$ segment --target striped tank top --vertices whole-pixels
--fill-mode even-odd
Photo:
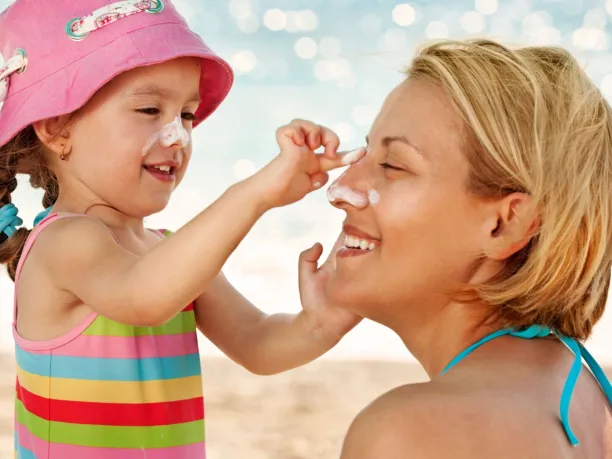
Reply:
[[[65,335],[49,341],[28,341],[19,335],[16,328],[17,302],[15,298],[13,330],[16,346],[17,376],[15,410],[15,458],[27,459],[205,459],[204,432],[204,409],[201,374],[194,308],[191,304],[162,327],[137,327],[116,322],[95,313],[90,314],[80,325]],[[54,214],[42,221],[29,236],[17,269],[15,283],[17,287],[21,269],[38,234],[53,221],[74,215],[68,214]]]

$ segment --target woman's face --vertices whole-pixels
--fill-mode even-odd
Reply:
[[[397,311],[406,317],[407,306],[416,304],[421,315],[425,307],[431,314],[448,302],[445,295],[456,283],[469,281],[483,249],[483,243],[492,231],[491,209],[485,202],[467,191],[468,164],[462,153],[461,119],[441,89],[424,81],[408,78],[389,95],[372,127],[368,137],[368,155],[348,169],[331,188],[330,194],[339,198],[333,204],[346,212],[344,231],[346,247],[359,245],[365,249],[340,249],[336,256],[336,272],[330,281],[328,293],[334,302],[361,315],[391,326]]]

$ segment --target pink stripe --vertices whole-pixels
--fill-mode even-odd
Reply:
[[[38,459],[131,459],[145,458],[148,459],[206,459],[205,444],[201,443],[176,447],[143,449],[138,450],[132,449],[106,448],[87,447],[54,443],[49,443],[33,435],[21,424],[17,424],[18,428],[19,444],[23,447],[33,452]]]
[[[14,339],[18,345],[29,352],[42,353],[47,353],[49,351],[71,342],[74,340],[89,327],[98,316],[97,312],[91,312],[80,324],[65,334],[54,339],[43,341],[34,341],[28,340],[19,335],[16,325],[13,325],[13,335]]]
[[[60,347],[52,350],[53,355],[64,356],[99,358],[128,358],[173,357],[198,353],[197,335],[193,333],[184,333],[184,334],[130,337],[118,336],[104,336],[82,335]],[[50,351],[26,349],[29,353],[40,353],[45,354]]]

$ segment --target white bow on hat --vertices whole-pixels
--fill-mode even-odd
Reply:
[[[10,76],[15,72],[22,73],[25,69],[27,65],[27,58],[25,52],[21,49],[17,49],[14,55],[0,67],[0,112],[8,93]],[[2,57],[0,53],[0,58]]]

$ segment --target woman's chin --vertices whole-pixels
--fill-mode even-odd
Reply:
[[[362,307],[368,304],[372,305],[374,298],[371,298],[371,291],[364,283],[354,279],[349,279],[338,276],[334,276],[330,280],[327,286],[327,296],[330,303],[354,313],[360,313]]]

